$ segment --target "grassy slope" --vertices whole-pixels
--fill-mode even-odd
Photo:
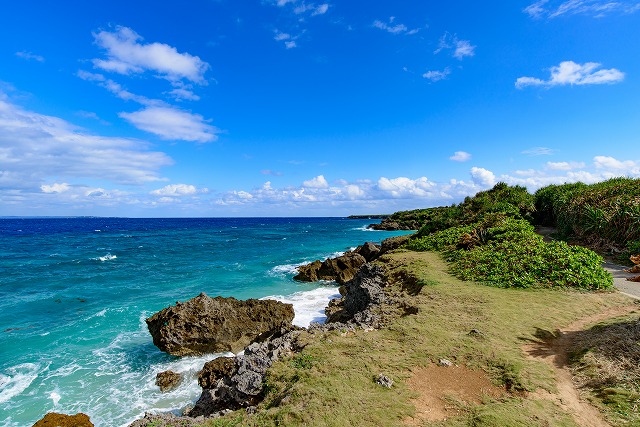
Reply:
[[[425,285],[418,295],[410,297],[410,303],[419,307],[418,314],[400,318],[388,328],[369,332],[342,333],[338,331],[307,336],[309,346],[294,360],[281,361],[271,369],[268,379],[268,394],[257,415],[248,416],[242,410],[206,425],[211,426],[251,425],[256,426],[286,425],[325,426],[374,426],[401,425],[403,419],[413,414],[412,395],[405,383],[413,366],[426,366],[442,357],[472,368],[485,370],[496,383],[508,383],[513,390],[553,389],[554,381],[549,368],[541,363],[526,360],[521,348],[523,344],[542,331],[554,331],[577,319],[603,310],[608,307],[629,304],[627,299],[615,293],[587,293],[575,291],[499,289],[461,281],[447,274],[447,266],[436,253],[400,252],[384,257],[392,275],[412,278]],[[463,415],[432,425],[445,426],[576,426],[571,417],[549,401],[533,400],[522,397],[524,393],[514,393],[497,401],[489,400],[482,406],[465,408]],[[384,389],[373,382],[378,373],[384,373],[395,381],[394,388]],[[472,329],[480,330],[483,337],[473,337],[467,333]],[[399,293],[400,280],[390,290]]]

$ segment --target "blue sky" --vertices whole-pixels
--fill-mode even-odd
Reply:
[[[25,0],[3,4],[0,30],[0,215],[203,216],[334,216],[395,211],[454,203],[499,181],[527,186],[531,191],[554,182],[595,182],[615,176],[640,177],[640,1],[557,0],[494,2],[239,0],[56,2]]]

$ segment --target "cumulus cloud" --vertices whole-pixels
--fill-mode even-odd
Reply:
[[[150,71],[171,81],[176,81],[184,79],[201,84],[205,83],[204,73],[210,68],[209,64],[201,60],[198,56],[194,56],[187,53],[179,53],[176,48],[162,43],[142,43],[142,37],[129,27],[118,26],[113,32],[104,30],[93,34],[96,44],[106,51],[107,59],[94,59],[93,63],[96,68],[125,75]]]
[[[546,165],[547,169],[557,171],[567,171],[577,169],[582,169],[587,165],[583,162],[547,162]]]
[[[157,196],[163,196],[176,197],[192,195],[196,194],[198,191],[196,187],[192,185],[182,184],[173,184],[151,191],[150,194]]]
[[[118,115],[140,129],[158,135],[161,139],[201,142],[215,141],[220,130],[214,126],[209,125],[201,115],[188,112],[174,107],[166,106],[152,106],[130,113],[123,112]]]
[[[69,191],[70,187],[69,184],[65,183],[53,183],[55,184],[48,185],[44,184],[40,186],[41,191],[44,193],[62,193],[68,191]]]
[[[390,194],[393,197],[400,197],[415,196],[424,197],[429,195],[431,190],[435,187],[435,184],[429,181],[425,176],[414,180],[406,177],[401,177],[390,179],[382,176],[378,181],[377,185],[379,189]]]
[[[593,160],[596,168],[601,169],[610,169],[629,172],[635,174],[637,173],[639,165],[634,161],[629,160],[625,161],[621,161],[609,156],[596,156]]]
[[[572,61],[563,61],[558,66],[550,67],[550,78],[546,80],[542,80],[534,77],[521,77],[517,79],[515,84],[516,88],[521,89],[528,86],[538,86],[549,87],[567,85],[613,84],[621,82],[624,78],[625,74],[617,69],[613,68],[609,69],[599,69],[601,64],[592,62],[588,62],[583,64],[578,64]]]
[[[449,159],[454,161],[461,162],[465,162],[471,159],[471,154],[467,152],[463,151],[456,151],[453,155],[449,157]]]
[[[567,15],[584,15],[598,18],[602,18],[612,13],[625,14],[631,14],[640,10],[640,3],[636,1],[622,0],[624,1],[596,0],[540,0],[529,5],[523,9],[523,12],[536,19],[545,18],[551,19]]]
[[[43,56],[35,54],[31,52],[24,51],[20,51],[15,53],[16,56],[26,60],[31,60],[39,62],[43,62],[46,60]]]
[[[481,187],[487,188],[493,186],[496,182],[496,178],[493,172],[483,168],[476,167],[472,167],[470,172],[471,176],[473,182]]]
[[[323,175],[320,175],[314,178],[303,182],[303,186],[305,187],[312,188],[328,188],[329,184],[328,183]]]
[[[395,17],[391,16],[387,23],[379,20],[375,20],[372,25],[376,28],[386,31],[392,34],[400,34],[413,35],[420,31],[418,28],[409,30],[407,26],[403,24],[399,24],[395,23]]]
[[[447,76],[451,74],[451,71],[449,67],[448,67],[441,71],[436,70],[432,70],[428,71],[423,74],[423,78],[427,79],[433,82],[436,82],[447,78]]]
[[[174,163],[165,153],[149,151],[147,142],[130,138],[105,137],[89,133],[57,117],[44,115],[24,109],[0,98],[0,161],[3,170],[0,185],[1,189],[19,189],[51,193],[69,192],[71,180],[102,180],[113,183],[124,184],[141,184],[160,180],[159,168]],[[68,181],[60,183],[49,183],[53,178]]]

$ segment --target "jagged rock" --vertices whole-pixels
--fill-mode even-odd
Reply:
[[[256,405],[262,400],[263,380],[266,372],[276,360],[302,349],[297,339],[304,329],[292,327],[288,329],[283,329],[266,341],[249,345],[245,350],[243,355],[233,357],[236,370],[230,370],[221,374],[213,388],[205,389],[193,408],[186,414],[191,417],[205,416],[209,417],[225,410],[236,410],[242,408],[248,408]]]
[[[204,421],[204,417],[194,418],[179,416],[169,413],[154,414],[150,413],[145,413],[144,417],[131,423],[128,427],[174,427],[178,426],[183,427],[201,427]]]
[[[237,371],[234,357],[220,357],[206,363],[198,376],[198,384],[204,389],[210,389],[214,388],[219,380],[225,377],[230,377]]]
[[[94,427],[94,424],[90,420],[89,416],[83,413],[79,413],[75,415],[68,415],[56,413],[47,413],[44,417],[35,423],[32,427]]]
[[[230,351],[235,353],[239,352],[252,342],[264,340],[283,327],[291,325],[294,315],[293,305],[271,300],[260,300],[252,299],[244,301],[221,297],[211,298],[202,292],[200,296],[164,309],[145,320],[153,339],[154,344],[161,350],[176,356],[197,355]]]
[[[411,235],[402,235],[404,236],[399,236],[388,238],[382,241],[379,255],[382,255],[393,250],[397,249],[407,242]]]
[[[344,285],[345,291],[345,296],[338,302],[335,305],[341,304],[342,309],[334,312],[327,318],[327,323],[342,322],[342,323],[351,322],[361,326],[378,327],[380,320],[378,314],[368,309],[379,307],[385,300],[385,295],[383,289],[386,283],[384,272],[384,268],[378,265],[369,264],[365,264],[358,272],[355,278]]]
[[[335,281],[340,284],[344,284],[355,276],[360,267],[368,261],[363,256],[354,252],[348,252],[343,255],[335,258],[325,260],[323,263],[317,260],[307,265],[298,267],[298,274],[293,279],[300,281],[311,282],[320,280]]]
[[[375,382],[379,385],[386,388],[390,388],[392,387],[394,383],[392,379],[381,373],[380,373],[377,378]]]
[[[356,248],[354,252],[355,252],[363,256],[368,263],[374,260],[379,256],[380,250],[380,246],[372,242],[367,242],[362,245]]]
[[[170,370],[169,370],[158,373],[156,376],[156,380],[155,384],[160,387],[160,391],[164,393],[165,392],[175,389],[179,385],[183,378],[183,375]]]

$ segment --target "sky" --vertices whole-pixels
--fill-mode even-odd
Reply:
[[[423,1],[304,0],[72,1],[25,0],[3,4],[0,19],[0,216],[115,216],[138,217],[319,216],[384,213],[456,203],[501,181],[535,190],[545,185],[579,181],[591,183],[618,176],[640,177],[640,0],[601,0]]]

